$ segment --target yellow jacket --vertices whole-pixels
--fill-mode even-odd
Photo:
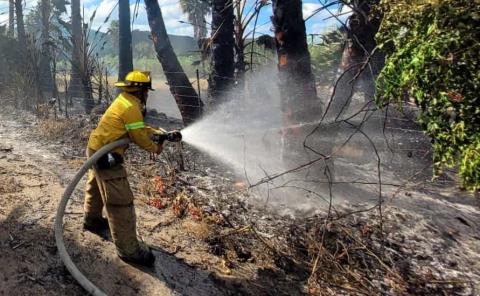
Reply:
[[[91,132],[88,143],[88,148],[95,150],[99,150],[103,146],[121,138],[129,137],[131,140],[142,148],[150,152],[157,152],[157,145],[150,139],[150,135],[157,130],[143,124],[144,120],[142,112],[142,104],[140,100],[134,96],[123,91],[111,104],[102,117],[96,129]],[[121,147],[113,150],[123,155],[126,147]]]

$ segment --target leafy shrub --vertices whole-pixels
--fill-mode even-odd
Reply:
[[[323,41],[322,43],[309,46],[309,52],[310,50],[312,69],[318,82],[323,83],[330,83],[334,81],[337,74],[337,71],[342,54],[342,49],[343,39],[340,32],[337,29],[323,35]]]
[[[419,122],[432,140],[434,167],[437,175],[445,168],[459,166],[459,173],[464,187],[470,190],[478,190],[480,186],[480,102],[479,98],[480,84],[480,30],[480,0],[382,0],[379,7],[384,18],[377,36],[377,42],[387,54],[386,64],[377,81],[377,102],[394,101],[400,103],[407,92],[420,108]]]

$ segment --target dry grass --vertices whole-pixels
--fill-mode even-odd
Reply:
[[[50,140],[53,139],[57,138],[62,135],[67,131],[70,126],[70,125],[69,121],[61,119],[45,119],[39,122],[39,132],[42,137]]]
[[[334,147],[333,151],[336,151],[336,156],[339,157],[344,157],[354,159],[360,159],[364,157],[365,157],[365,150],[360,148],[360,150],[356,145],[352,144],[349,144],[351,145],[346,145],[342,147],[338,146]]]
[[[85,163],[86,159],[87,158],[77,158],[73,159],[67,160],[67,164],[68,164],[70,168],[77,170]]]
[[[213,230],[211,226],[207,222],[201,221],[197,222],[190,219],[185,219],[182,223],[182,229],[184,229],[186,233],[195,237],[201,240],[205,240],[209,238],[213,235]]]
[[[24,187],[17,181],[12,177],[6,177],[8,178],[4,178],[0,179],[0,193],[4,194],[9,193],[13,193],[18,191]]]
[[[342,219],[328,219],[318,216],[296,221],[291,225],[287,231],[270,242],[278,256],[276,260],[276,265],[284,270],[298,274],[302,274],[306,280],[308,292],[313,295],[379,295],[385,293],[395,295],[454,295],[463,291],[467,287],[466,283],[455,278],[446,280],[429,275],[420,274],[408,263],[412,255],[402,250],[402,246],[397,242],[385,239],[380,230],[376,214],[367,217],[349,216]],[[449,282],[450,286],[444,284]]]

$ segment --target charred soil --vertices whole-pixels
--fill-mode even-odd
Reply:
[[[480,287],[480,242],[479,231],[480,211],[477,205],[456,204],[452,201],[439,200],[441,188],[418,191],[413,188],[401,193],[402,198],[384,208],[380,218],[378,209],[355,212],[348,204],[306,217],[282,216],[270,209],[257,204],[245,185],[225,169],[189,147],[169,146],[157,161],[132,146],[128,154],[127,166],[136,200],[138,235],[155,250],[156,262],[153,270],[139,269],[124,263],[116,257],[113,245],[109,236],[100,237],[82,230],[82,188],[78,188],[67,208],[64,231],[68,249],[74,261],[89,279],[110,295],[372,295],[376,294],[399,295],[478,295]],[[0,295],[81,295],[86,294],[64,268],[57,253],[53,235],[53,221],[57,205],[64,188],[83,161],[87,135],[97,119],[84,117],[73,120],[38,120],[22,112],[23,122],[13,121],[15,110],[0,115],[0,243],[2,250],[0,257]],[[417,197],[422,211],[412,211],[400,201]],[[180,127],[178,121],[161,116],[158,123],[168,129]],[[434,216],[427,209],[434,201],[445,209]]]

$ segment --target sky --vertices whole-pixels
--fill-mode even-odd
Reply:
[[[303,13],[304,19],[308,18],[306,24],[307,34],[319,34],[339,25],[339,21],[332,17],[329,11],[324,10],[309,18],[315,10],[322,6],[319,2],[324,2],[327,0],[303,0]],[[187,21],[187,16],[182,12],[178,0],[159,0],[167,30],[169,34],[193,36],[193,28],[190,24],[181,23],[181,21]],[[96,13],[92,27],[95,29],[102,25],[101,31],[106,31],[108,24],[103,24],[109,13],[113,10],[112,16],[109,21],[118,19],[118,11],[115,7],[118,0],[81,0],[85,13],[85,20],[89,19],[96,9]],[[272,13],[272,7],[270,5],[263,8],[259,16],[256,34],[272,34],[271,28],[270,17]],[[149,30],[147,18],[144,7],[143,0],[141,0],[138,15],[134,22],[133,29],[144,30]],[[5,0],[0,0],[0,24],[5,24],[8,20],[8,2]],[[34,8],[38,0],[26,0],[26,13]],[[254,0],[246,0],[247,3],[245,11],[248,12],[253,6]],[[130,0],[132,15],[134,10],[136,0]],[[330,10],[333,14],[337,12],[338,7],[331,7]],[[253,21],[246,31],[248,32],[253,29]],[[348,14],[344,14],[340,17],[343,22]],[[348,12],[347,7],[341,13]]]

